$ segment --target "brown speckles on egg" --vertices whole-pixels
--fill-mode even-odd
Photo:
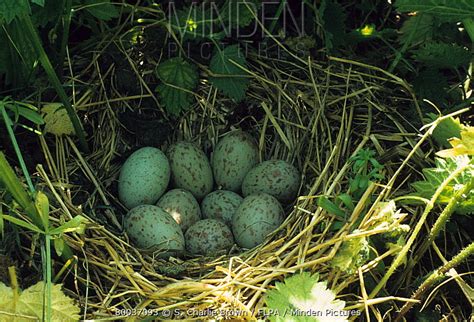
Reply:
[[[216,183],[224,189],[236,192],[240,192],[242,181],[246,174],[258,161],[258,149],[252,137],[247,133],[240,131],[237,131],[226,134],[218,143],[213,152],[211,162]]]
[[[300,175],[297,169],[292,165],[282,160],[269,160],[261,163],[248,172],[242,183],[242,192],[244,197],[255,193],[262,192],[269,194],[277,198],[281,202],[287,203],[293,201],[296,197],[300,183]]]
[[[248,196],[244,199],[241,205],[237,210],[232,221],[232,230],[235,237],[235,240],[238,245],[245,248],[252,248],[263,242],[267,236],[269,234],[278,228],[284,219],[284,212],[282,207],[276,198],[265,193],[259,193]]]
[[[151,205],[141,205],[131,209],[125,217],[124,226],[126,232],[133,242],[140,248],[158,247],[164,251],[173,250],[184,250],[184,237],[182,231],[178,225],[169,214],[159,207]]]
[[[201,205],[202,214],[204,218],[218,219],[223,221],[230,226],[232,219],[232,217],[237,209],[239,207],[243,200],[241,196],[234,192],[225,190],[217,190],[207,195],[202,202]]]
[[[159,206],[169,213],[174,220],[178,223],[183,231],[184,232],[193,224],[198,221],[201,217],[201,212],[200,207],[197,201],[194,197],[189,191],[182,189],[172,189],[165,194],[161,197],[157,204]]]
[[[172,180],[175,186],[190,191],[197,199],[201,199],[212,190],[213,184],[213,177],[211,168],[208,159],[202,150],[192,143],[188,142],[180,142],[175,144],[168,149],[167,155],[170,161]]]
[[[210,255],[222,250],[227,250],[231,248],[234,242],[230,229],[221,221],[213,219],[204,219],[197,222],[188,229],[185,235],[186,245],[186,249],[193,254]]]
[[[170,178],[170,166],[166,157],[159,149],[151,147],[144,147],[134,152],[125,162],[122,166],[118,182],[118,186],[119,198],[126,207],[131,208],[141,204],[151,204],[157,201],[167,188]]]

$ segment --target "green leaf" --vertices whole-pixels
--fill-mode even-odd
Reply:
[[[428,13],[443,19],[448,19],[451,21],[457,22],[463,19],[474,17],[474,2],[471,0],[396,0],[395,5],[400,12],[417,12]]]
[[[337,48],[344,44],[346,36],[345,27],[346,14],[342,6],[338,3],[331,0],[322,0],[320,8],[318,11],[320,13],[324,31],[324,37],[325,45],[328,51],[330,51],[334,48]]]
[[[47,229],[49,226],[49,202],[48,198],[43,192],[39,191],[36,192],[35,201],[35,206],[37,210],[37,213],[40,215],[44,229]]]
[[[425,176],[425,180],[416,182],[411,185],[415,191],[413,195],[429,199],[431,199],[441,182],[448,178],[448,176],[460,166],[470,160],[468,156],[464,155],[446,159],[435,158],[435,168],[422,169]],[[448,185],[441,193],[435,203],[445,205],[451,200],[456,192],[469,183],[474,176],[474,165],[472,163],[459,175],[451,181]],[[455,212],[459,214],[474,214],[474,191],[471,191],[468,195],[457,204]]]
[[[0,25],[4,23],[8,24],[15,18],[25,14],[30,14],[30,8],[28,0],[0,0]]]
[[[86,218],[82,216],[78,215],[68,221],[64,224],[58,227],[51,230],[50,229],[50,234],[53,235],[58,234],[62,234],[68,232],[77,232],[81,233],[84,231],[85,225],[88,222]]]
[[[198,74],[194,65],[191,64],[180,57],[176,57],[167,60],[159,65],[156,71],[157,75],[163,83],[158,86],[157,90],[168,112],[175,115],[179,114],[183,110],[188,109],[192,101],[192,90],[196,87],[198,79]]]
[[[357,271],[356,270],[368,261],[369,257],[370,250],[368,240],[364,237],[358,237],[354,238],[351,238],[343,242],[343,243],[334,257],[331,262],[332,266],[346,273],[351,274]]]
[[[461,132],[464,127],[460,122],[459,118],[450,117],[445,119],[438,124],[434,130],[432,134],[433,139],[441,146],[446,147],[451,147],[448,140],[454,137],[461,138]],[[431,122],[437,119],[436,115],[432,113],[428,114]]]
[[[317,202],[318,206],[322,208],[332,214],[337,216],[340,219],[345,219],[345,212],[338,207],[334,202],[330,201],[327,197],[323,196],[322,196],[317,199]]]
[[[43,7],[45,3],[45,0],[31,0],[31,2],[40,6]]]
[[[472,56],[469,50],[459,45],[440,42],[428,42],[418,49],[413,51],[414,59],[431,67],[440,68],[457,68],[470,63]]]
[[[8,109],[34,123],[38,125],[44,124],[44,121],[40,114],[36,112],[36,108],[32,106],[28,106],[28,104],[24,104],[20,105],[14,102],[14,103],[5,105]]]
[[[423,42],[427,40],[432,38],[434,34],[436,25],[435,20],[432,15],[428,14],[421,14],[409,17],[403,24],[400,30],[399,42],[403,45],[407,44],[409,45]]]
[[[182,10],[170,10],[169,14],[170,20],[169,18],[170,27],[183,38],[182,40],[192,39],[196,40],[200,40],[204,38],[213,39],[219,39],[223,37],[220,33],[220,28],[224,22],[219,12],[215,12],[208,7],[206,3],[198,5],[194,3],[190,6]],[[174,9],[174,6],[170,8]]]
[[[35,318],[42,321],[45,306],[43,302],[43,296],[45,288],[45,283],[41,281],[23,291],[16,300],[11,288],[0,282],[0,321],[10,321],[12,314],[17,314]],[[66,322],[79,320],[80,309],[74,304],[74,300],[63,293],[61,289],[61,284],[53,284],[51,290],[51,321],[62,321]],[[30,319],[25,319],[15,318],[15,321],[33,321]]]
[[[34,225],[30,223],[20,219],[7,215],[2,215],[3,219],[8,221],[16,225],[37,233],[45,233],[41,229]]]
[[[332,290],[328,289],[326,282],[318,282],[318,274],[311,275],[308,271],[285,278],[283,283],[277,282],[273,290],[268,291],[265,301],[271,314],[269,316],[269,320],[278,322],[291,321],[299,322],[314,321],[327,321],[330,317],[331,312],[337,312],[337,314],[343,314],[343,310],[345,306],[345,302],[341,300],[336,300],[336,295]],[[295,314],[296,311],[303,312],[319,312],[321,315],[316,316],[299,314]],[[343,316],[337,321],[348,321]]]
[[[356,207],[355,206],[353,202],[352,197],[348,194],[347,193],[343,193],[343,194],[337,196],[337,199],[342,201],[346,208],[350,210],[352,210]]]
[[[0,235],[2,240],[4,237],[4,222],[3,217],[4,215],[2,211],[2,207],[0,204]]]
[[[223,17],[223,21],[227,23],[231,28],[245,27],[255,20],[254,15],[257,15],[259,2],[254,0],[253,1],[245,0],[227,0],[224,4],[221,9]]]
[[[464,155],[474,156],[474,127],[464,127],[460,132],[461,138],[455,137],[448,140],[452,148],[440,151],[436,153],[437,155],[445,158],[450,157],[454,157]]]
[[[211,84],[220,90],[225,94],[237,101],[241,101],[245,97],[245,93],[249,83],[249,79],[246,77],[247,73],[243,68],[247,69],[247,62],[240,50],[239,45],[231,45],[222,50],[218,48],[217,49],[211,60],[210,69],[215,76],[210,77]]]
[[[108,21],[119,16],[119,12],[116,6],[110,3],[110,0],[86,0],[85,3],[87,5],[86,10],[95,17],[99,19],[104,21]]]
[[[23,187],[20,180],[16,175],[12,168],[8,163],[3,153],[0,150],[0,181],[2,181],[5,186],[7,190],[28,215],[33,222],[36,226],[41,227],[42,221],[36,209],[35,205]]]
[[[62,238],[58,237],[58,238],[53,239],[53,242],[55,250],[58,256],[61,256],[65,246],[64,240]]]
[[[45,0],[42,6],[34,4],[32,6],[32,20],[35,25],[44,27],[47,23],[52,22],[56,23],[60,18],[62,14],[64,9],[63,5],[58,5],[57,0]]]
[[[421,99],[428,99],[437,103],[442,103],[446,98],[447,94],[448,82],[446,78],[438,69],[434,68],[429,68],[421,71],[416,77],[413,82],[413,87],[417,95]]]
[[[51,133],[57,136],[67,135],[71,135],[75,133],[73,124],[67,113],[67,111],[62,103],[51,103],[43,106],[41,110],[44,116],[45,127],[44,130],[45,133]]]

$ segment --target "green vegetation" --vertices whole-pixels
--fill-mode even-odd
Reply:
[[[474,2],[433,0],[350,0],[290,1],[220,0],[214,1],[0,0],[0,227],[0,321],[40,319],[45,321],[114,318],[137,320],[198,318],[197,314],[218,314],[211,318],[250,318],[287,321],[282,312],[307,312],[295,321],[324,321],[322,314],[337,314],[341,320],[468,320],[472,315],[472,218],[474,211],[474,128],[472,123],[474,52]],[[156,147],[166,153],[175,142],[189,141],[209,160],[224,135],[242,130],[256,144],[253,153],[258,160],[282,160],[298,169],[298,196],[284,203],[284,222],[250,250],[236,243],[228,250],[200,257],[183,250],[166,259],[154,248],[140,250],[123,227],[128,209],[119,195],[119,175],[126,158],[142,147]],[[220,152],[224,158],[236,148],[230,144]],[[276,184],[284,168],[270,171]],[[173,162],[187,169],[179,153]],[[209,191],[219,190],[219,184],[211,180]],[[176,188],[172,181],[164,190]]]

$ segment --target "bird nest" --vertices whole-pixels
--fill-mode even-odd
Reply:
[[[344,242],[362,236],[381,235],[393,230],[400,222],[384,225],[370,225],[378,218],[384,203],[405,190],[404,168],[423,161],[423,152],[413,149],[420,121],[417,106],[409,87],[401,80],[379,69],[356,62],[333,58],[323,63],[297,58],[286,61],[248,57],[251,82],[244,102],[236,103],[224,97],[208,83],[201,82],[192,107],[173,120],[164,113],[153,91],[147,84],[147,73],[136,73],[142,93],[138,95],[125,95],[117,89],[118,68],[112,63],[103,71],[100,63],[101,56],[97,55],[81,74],[69,81],[77,87],[72,98],[89,134],[90,153],[81,152],[71,137],[42,137],[47,166],[39,171],[44,187],[51,192],[54,218],[59,221],[80,214],[89,220],[85,234],[66,234],[65,239],[75,254],[75,259],[64,264],[56,264],[56,281],[62,281],[68,293],[80,302],[86,319],[138,319],[140,314],[152,314],[177,318],[202,319],[191,312],[227,312],[226,318],[255,319],[265,304],[265,293],[278,282],[294,273],[305,271],[318,274],[346,305],[348,309],[371,311],[379,313],[398,305],[393,297],[369,297],[364,280],[369,276],[373,284],[381,280],[382,274],[376,267],[393,255],[393,249],[374,251],[375,255],[350,272],[339,269],[332,260]],[[159,258],[156,253],[135,248],[123,230],[122,224],[126,210],[117,199],[117,180],[121,164],[138,147],[152,145],[166,150],[170,143],[187,139],[200,145],[208,155],[222,135],[236,128],[244,129],[254,137],[258,145],[261,160],[276,158],[288,161],[300,169],[302,181],[297,198],[285,209],[287,216],[283,224],[260,245],[250,250],[234,248],[228,253],[213,257],[183,255],[165,260]],[[376,152],[375,158],[384,164],[384,179],[370,184],[365,192],[343,218],[331,212],[321,201],[331,200],[348,191],[353,169],[351,156],[368,147]],[[413,109],[413,120],[407,121],[396,111]]]

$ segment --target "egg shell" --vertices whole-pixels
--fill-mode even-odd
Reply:
[[[203,218],[206,218],[222,220],[225,223],[230,226],[232,222],[232,218],[237,209],[243,201],[243,198],[235,192],[226,190],[217,190],[207,195],[203,200],[201,204],[201,209]]]
[[[201,210],[199,204],[195,198],[190,192],[183,189],[173,189],[167,192],[158,200],[157,205],[163,209],[171,215],[179,225],[184,232],[194,223],[201,219]]]
[[[300,175],[298,170],[294,166],[283,160],[268,160],[259,164],[248,172],[242,184],[242,192],[244,197],[248,196],[252,194],[262,192],[267,193],[277,198],[281,202],[285,203],[293,201],[296,197],[300,184]]]
[[[175,187],[187,190],[193,194],[196,199],[200,200],[212,190],[213,186],[213,177],[211,167],[208,159],[202,150],[194,144],[189,142],[179,142],[169,147],[167,154],[170,162],[172,179]]]
[[[247,133],[239,130],[225,135],[217,144],[213,152],[211,159],[211,164],[216,184],[222,189],[237,192],[241,191],[242,182],[245,176],[258,162],[258,148],[253,138]]]
[[[243,248],[252,248],[262,243],[268,235],[277,229],[284,220],[285,216],[283,208],[276,198],[266,193],[258,193],[246,197],[235,213],[232,220],[232,230],[236,243]]]
[[[144,147],[131,154],[124,163],[121,169],[118,182],[118,190],[119,198],[124,205],[130,209],[143,204],[154,204],[160,198],[167,188],[170,180],[170,166],[168,160],[165,155],[160,149],[152,147]]]
[[[188,229],[185,234],[186,248],[189,252],[193,254],[210,255],[222,250],[227,250],[231,248],[234,243],[233,235],[229,227],[222,221],[214,219],[204,219],[197,222]]]
[[[183,251],[185,247],[184,235],[180,227],[173,218],[173,217],[160,207],[152,205],[140,205],[130,210],[127,214],[124,221],[124,228],[128,235],[138,248],[144,248],[157,247],[157,249],[164,251],[164,255],[174,251]]]

